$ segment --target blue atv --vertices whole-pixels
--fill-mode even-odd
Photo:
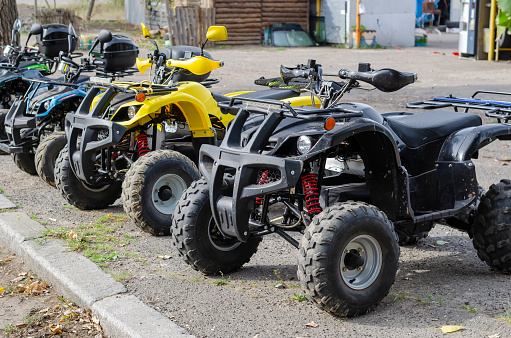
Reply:
[[[15,38],[18,34],[21,27],[21,23],[18,18],[14,25],[13,32],[12,45],[4,46],[3,51],[3,57],[1,61],[5,62],[0,64],[0,108],[6,109],[10,108],[15,98],[24,95],[30,86],[30,82],[26,78],[41,79],[45,79],[45,76],[53,74],[56,70],[56,63],[55,58],[59,56],[60,51],[73,51],[76,46],[78,38],[75,33],[73,37],[73,43],[68,46],[67,42],[68,30],[66,26],[58,24],[42,25],[37,23],[33,24],[24,47],[13,47],[15,43]],[[28,47],[28,42],[32,36],[36,37],[39,50]],[[65,44],[61,43],[65,40]]]
[[[108,61],[104,59],[92,57],[90,51],[87,58],[82,58],[81,63],[77,63],[71,58],[71,54],[61,52],[58,69],[63,75],[63,81],[40,79],[30,79],[31,87],[23,97],[15,101],[5,119],[5,132],[8,140],[0,144],[0,149],[12,154],[14,161],[21,170],[33,175],[37,174],[50,185],[55,186],[53,175],[55,161],[60,151],[66,144],[64,129],[65,114],[76,110],[87,93],[86,82],[91,78],[80,73],[94,71],[97,77],[95,81],[102,80],[110,81],[114,78],[126,76],[134,73],[134,70],[128,70],[133,64],[121,67],[112,67]],[[132,40],[121,36],[113,36],[108,30],[102,30],[95,42],[91,52],[97,44],[101,44],[101,50],[107,45],[123,43],[128,44],[138,53],[138,49]],[[70,24],[70,45],[74,30]]]

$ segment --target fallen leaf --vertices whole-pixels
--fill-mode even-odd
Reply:
[[[51,326],[50,329],[52,332],[51,336],[53,336],[57,334],[59,334],[63,332],[62,330],[62,326],[61,325],[57,325],[55,326]]]
[[[24,277],[17,277],[9,282],[12,282],[10,283],[16,284],[24,280],[26,278]]]
[[[436,244],[441,245],[445,245],[450,243],[442,240],[438,240],[437,242],[436,240]]]
[[[315,328],[319,326],[319,324],[318,324],[313,321],[312,321],[309,323],[305,324],[306,327],[310,327]]]
[[[68,237],[72,239],[77,239],[78,235],[73,231],[70,232]]]
[[[6,292],[4,287],[0,287],[0,296],[3,296],[5,293]]]
[[[451,333],[459,331],[463,329],[463,327],[454,325],[445,325],[447,326],[442,326],[441,329],[443,333]]]
[[[109,217],[113,216],[113,214],[109,213],[111,214],[108,214]]]
[[[25,292],[26,288],[27,290],[26,286],[20,284],[16,286],[16,290],[18,293],[22,293]]]
[[[12,260],[8,258],[4,260],[6,261],[4,262],[8,262]]]

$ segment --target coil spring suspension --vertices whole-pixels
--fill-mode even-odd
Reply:
[[[258,182],[258,185],[260,185],[268,183],[269,179],[268,175],[269,171],[270,170],[265,170],[261,176]],[[264,199],[264,197],[256,197],[255,200],[256,205],[260,205],[263,203]]]
[[[317,184],[317,177],[313,174],[309,174],[302,177],[302,184],[303,190],[305,197],[305,201],[308,215],[320,213],[322,209],[319,202],[319,192]]]
[[[148,143],[148,139],[146,134],[139,134],[137,137],[137,146],[140,158],[142,156],[143,156],[149,152],[150,152],[149,146]]]

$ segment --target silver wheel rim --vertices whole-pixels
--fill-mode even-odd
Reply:
[[[153,204],[154,206],[160,213],[168,215],[173,214],[175,209],[176,204],[183,192],[187,189],[187,185],[184,180],[180,176],[173,174],[166,174],[159,178],[153,186],[151,195]]]
[[[359,235],[351,240],[345,247],[341,256],[340,267],[340,274],[345,284],[350,288],[356,290],[361,290],[370,286],[377,278],[381,270],[383,260],[381,247],[374,237],[367,235]],[[355,268],[349,264],[350,255],[360,256],[363,260],[363,264]]]
[[[220,251],[226,252],[231,251],[237,248],[242,243],[235,239],[225,238],[219,230],[212,216],[208,225],[208,237],[210,241],[214,248]]]

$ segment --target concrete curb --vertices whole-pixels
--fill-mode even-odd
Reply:
[[[23,259],[26,265],[54,287],[62,295],[85,309],[91,309],[92,313],[100,319],[100,323],[107,334],[112,337],[191,337],[186,331],[158,312],[141,302],[137,297],[123,294],[127,292],[125,287],[100,269],[96,264],[79,254],[69,251],[56,240],[43,240],[42,233],[46,228],[22,212],[2,212],[0,216],[0,242],[10,250]]]

